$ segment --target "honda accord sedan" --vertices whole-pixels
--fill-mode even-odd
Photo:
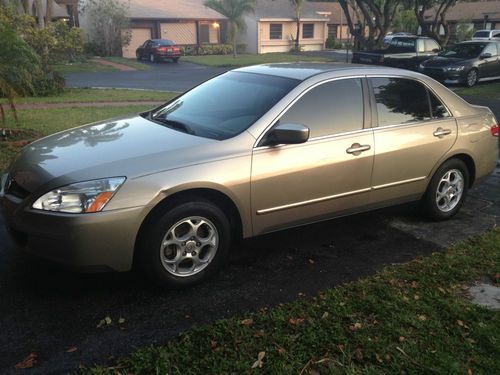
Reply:
[[[446,220],[458,212],[470,187],[484,178],[494,169],[498,153],[498,123],[489,108],[471,105],[434,80],[418,73],[391,68],[328,64],[272,64],[242,68],[227,72],[200,85],[160,107],[138,115],[95,123],[55,134],[26,146],[1,179],[0,201],[10,232],[28,253],[86,269],[127,271],[136,265],[159,284],[169,287],[187,286],[205,279],[219,269],[227,258],[234,240],[399,203],[418,200],[431,220]]]
[[[419,71],[445,83],[458,83],[463,84],[468,87],[474,86],[477,82],[500,79],[500,41],[483,42],[471,41],[460,43],[445,50],[435,57],[425,61],[419,66]]]

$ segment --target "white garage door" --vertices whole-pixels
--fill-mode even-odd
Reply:
[[[137,48],[143,44],[146,40],[151,39],[151,29],[147,28],[131,28],[131,40],[128,46],[122,48],[123,57],[128,58],[134,58],[136,57],[135,53]]]

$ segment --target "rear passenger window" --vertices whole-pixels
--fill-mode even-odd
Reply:
[[[427,89],[421,84],[413,80],[401,78],[372,78],[371,81],[373,88],[375,97],[378,116],[378,122],[379,126],[393,125],[410,123],[418,121],[428,120],[431,118],[429,102],[427,94]]]
[[[450,117],[450,115],[446,108],[436,96],[431,92],[429,92],[430,99],[431,105],[432,117],[436,119],[445,118]]]
[[[310,137],[317,137],[363,129],[363,102],[362,85],[360,79],[343,79],[322,84],[312,89],[299,99],[280,119],[280,123],[295,123],[302,124],[310,128]]]

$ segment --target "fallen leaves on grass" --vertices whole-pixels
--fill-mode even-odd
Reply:
[[[263,360],[265,356],[266,353],[263,351],[262,351],[258,353],[257,359],[253,364],[251,368],[253,369],[256,368],[262,368],[263,364],[264,366]]]
[[[358,322],[354,323],[353,325],[349,326],[349,328],[351,331],[355,331],[360,329],[362,328],[362,324]]]
[[[72,353],[77,351],[78,350],[77,347],[72,347],[68,349],[67,348],[66,353]]]
[[[104,319],[100,320],[100,321],[97,326],[97,328],[101,328],[105,326],[111,325],[112,323],[112,319],[108,316],[107,315]]]
[[[295,325],[303,324],[305,321],[305,319],[303,318],[290,318],[289,321],[290,324]]]
[[[30,353],[27,357],[23,359],[24,360],[15,365],[15,368],[18,369],[26,369],[33,368],[37,361],[38,355],[35,353]]]
[[[249,319],[244,319],[240,321],[240,324],[243,325],[248,326],[253,324],[253,319],[251,318],[247,318]]]

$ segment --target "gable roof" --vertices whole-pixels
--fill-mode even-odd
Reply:
[[[460,2],[448,10],[446,17],[447,21],[458,21],[462,20],[483,21],[485,15],[488,15],[488,21],[500,21],[500,1],[495,0],[493,1]],[[436,11],[435,7],[430,9],[431,10],[426,11],[424,16],[426,21],[431,21],[435,15]]]
[[[205,6],[204,4],[204,0],[130,0],[129,17],[139,19],[202,19],[206,20],[217,19],[217,20],[226,19],[226,17],[214,10]]]
[[[274,19],[279,20],[295,20],[296,16],[293,8],[291,5],[289,0],[256,0],[253,16],[258,20]],[[310,2],[305,1],[301,13],[301,19],[307,20],[328,21],[328,17],[318,14]]]

